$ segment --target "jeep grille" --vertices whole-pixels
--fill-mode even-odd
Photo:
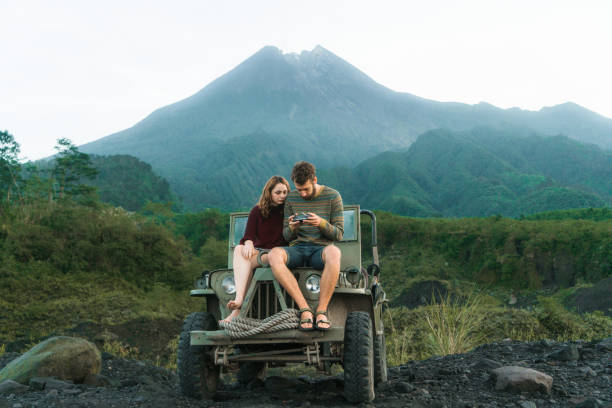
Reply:
[[[247,316],[256,319],[264,319],[282,310],[281,305],[276,295],[273,282],[269,281],[259,281],[257,284],[250,310],[248,311]],[[295,308],[295,301],[287,294],[285,290],[281,288],[282,295],[288,308]]]

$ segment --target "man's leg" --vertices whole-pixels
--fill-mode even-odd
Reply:
[[[279,283],[294,300],[300,309],[309,308],[309,306],[305,299],[293,274],[286,265],[287,259],[287,254],[285,250],[281,248],[273,248],[268,255],[268,260],[275,278]],[[313,319],[312,313],[305,311],[299,319]],[[308,323],[304,323],[301,328],[311,328],[312,324]]]
[[[325,264],[320,281],[320,289],[319,302],[316,311],[326,311],[339,277],[340,268],[341,252],[339,248],[333,245],[329,245],[324,248],[322,255],[322,258]],[[315,320],[320,323],[323,328],[329,328],[331,325],[325,315],[320,314],[316,316]]]

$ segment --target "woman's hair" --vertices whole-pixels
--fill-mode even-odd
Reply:
[[[287,187],[288,193],[290,190],[290,186],[287,180],[280,176],[272,176],[266,183],[263,189],[260,197],[258,202],[258,206],[263,217],[268,217],[272,206],[272,191],[277,184],[283,184]]]

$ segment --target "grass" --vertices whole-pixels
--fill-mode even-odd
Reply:
[[[115,325],[141,318],[155,319],[166,318],[183,320],[184,316],[197,308],[198,304],[187,295],[186,291],[176,291],[162,285],[157,285],[150,291],[143,291],[120,279],[105,279],[92,274],[78,277],[70,276],[37,276],[30,279],[14,280],[12,285],[1,289],[0,294],[10,305],[9,312],[0,327],[0,339],[5,342],[11,342],[17,340],[36,340],[62,330],[72,327],[81,322],[88,321],[105,325]]]
[[[422,313],[429,329],[427,340],[427,347],[432,354],[441,356],[466,352],[482,342],[483,338],[481,328],[485,315],[479,312],[483,301],[483,296],[473,292],[466,298],[459,298],[448,293],[438,301],[423,308]]]
[[[178,291],[160,284],[147,291],[138,288],[118,278],[111,279],[90,274],[68,275],[30,272],[14,276],[9,274],[0,284],[0,308],[7,310],[0,326],[0,342],[3,351],[25,352],[46,337],[53,335],[66,334],[93,338],[97,334],[87,331],[89,327],[102,330],[125,332],[124,326],[134,324],[137,329],[158,325],[159,330],[167,330],[172,322],[180,322],[188,314],[202,307],[202,300],[190,298],[187,291]],[[133,335],[129,338],[109,339],[99,345],[101,349],[119,357],[151,361],[159,366],[176,370],[176,346],[170,338],[180,333],[166,333],[162,336],[156,337]],[[77,328],[84,324],[84,332]]]
[[[410,360],[426,359],[432,356],[467,352],[481,344],[495,342],[508,338],[520,341],[535,341],[546,339],[565,341],[581,339],[588,341],[612,336],[612,319],[599,312],[580,314],[567,310],[555,296],[540,296],[536,307],[532,310],[510,308],[495,302],[487,296],[473,292],[464,296],[452,295],[452,291],[437,302],[414,309],[408,309],[404,307],[386,308],[384,315],[384,320],[387,349],[387,361],[389,366],[401,365]]]
[[[102,351],[113,355],[114,356],[119,357],[123,359],[139,359],[139,348],[124,344],[123,342],[115,340],[103,342]]]

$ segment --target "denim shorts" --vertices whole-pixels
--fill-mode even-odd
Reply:
[[[284,247],[281,248],[287,253],[287,260],[286,264],[288,268],[305,267],[310,267],[319,270],[324,270],[324,264],[322,254],[325,247],[320,245],[307,243],[300,243],[294,246]]]

